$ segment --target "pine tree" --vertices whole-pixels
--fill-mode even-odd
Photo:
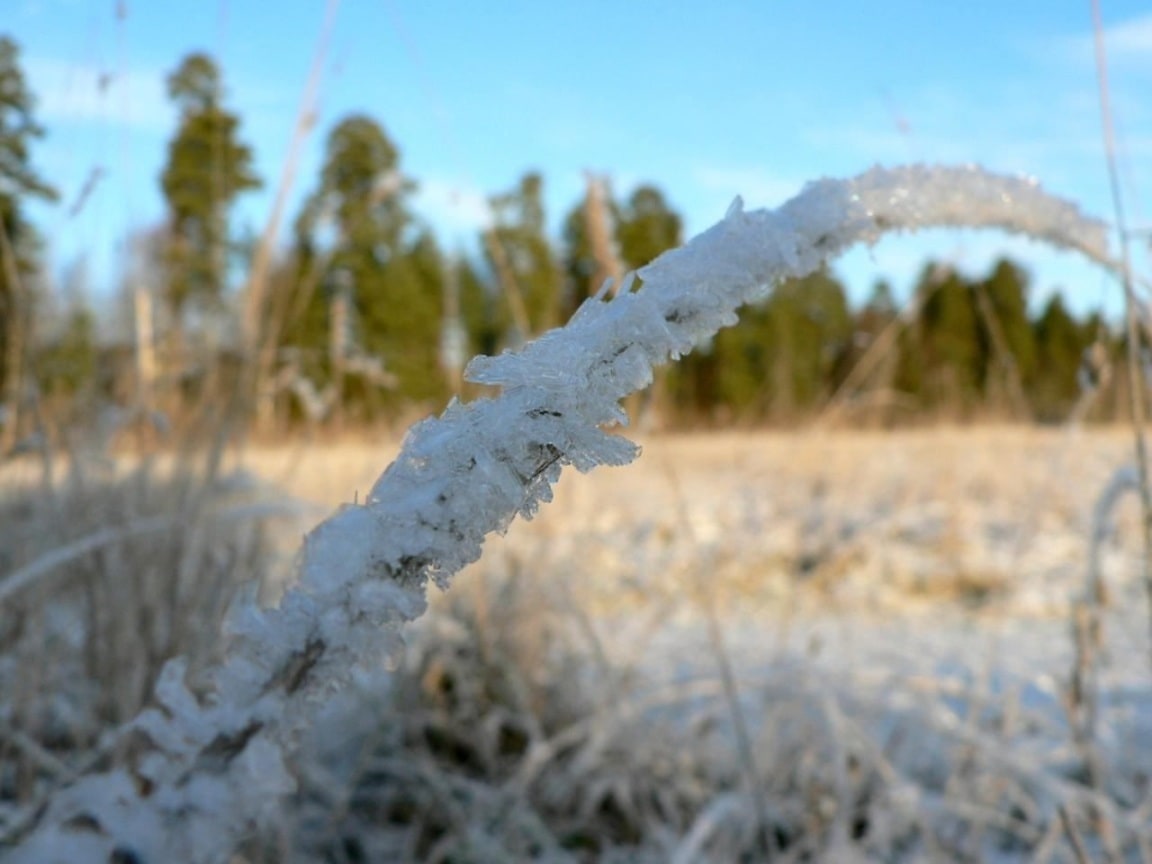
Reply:
[[[29,199],[56,200],[57,192],[31,167],[31,143],[43,135],[43,129],[34,118],[34,98],[27,86],[20,64],[18,44],[7,36],[0,36],[0,404],[6,404],[10,413],[0,435],[0,453],[12,442],[18,420],[21,397],[21,380],[27,334],[31,328],[33,303],[32,280],[37,268],[40,241],[24,213],[24,204]]]
[[[635,188],[623,206],[608,196],[607,203],[608,216],[615,227],[614,237],[623,265],[629,270],[639,269],[666,251],[683,243],[681,217],[670,208],[661,190],[652,184],[643,184]],[[585,197],[569,211],[564,223],[565,269],[569,282],[571,311],[602,286],[596,276],[599,269],[588,233],[586,209],[588,201]]]
[[[252,150],[239,139],[240,118],[223,106],[224,88],[221,73],[215,61],[204,53],[194,53],[185,58],[168,79],[168,95],[181,112],[178,130],[169,145],[168,157],[160,179],[169,214],[170,235],[167,253],[168,276],[164,295],[178,329],[184,326],[186,312],[194,306],[202,311],[219,309],[225,293],[230,253],[235,249],[228,222],[229,211],[240,193],[262,186],[252,167]]]
[[[781,307],[770,300],[744,312],[738,325],[719,332],[714,340],[712,354],[714,369],[709,370],[714,387],[712,411],[715,418],[722,421],[732,419],[743,422],[766,420],[779,405],[782,399],[791,399],[791,347],[787,326],[782,326]]]
[[[783,286],[785,298],[791,289],[793,301],[798,305],[799,316],[795,330],[797,353],[793,382],[795,401],[807,412],[815,408],[827,398],[839,383],[837,377],[843,367],[842,358],[850,351],[853,332],[852,320],[843,284],[827,268]]]
[[[589,197],[586,193],[569,211],[564,220],[562,234],[564,257],[563,263],[566,279],[562,309],[562,315],[566,320],[586,298],[596,293],[603,283],[602,263],[598,260],[589,228]],[[605,196],[604,206],[607,211],[607,217],[615,229],[613,240],[618,242],[620,218],[620,208],[611,196]]]
[[[843,285],[829,272],[823,269],[807,277],[783,282],[760,308],[746,312],[740,324],[717,335],[715,350],[718,357],[717,396],[736,418],[752,421],[771,419],[787,423],[809,414],[835,389],[835,375],[851,342],[852,322]]]
[[[1034,337],[1027,312],[1029,285],[1027,275],[1018,265],[1003,257],[996,262],[990,274],[982,283],[995,312],[1007,346],[1022,376],[1026,378],[1031,376],[1036,362]]]
[[[853,334],[843,354],[837,377],[842,378],[856,366],[873,347],[877,340],[887,333],[899,314],[890,285],[886,280],[878,280],[874,285],[868,300],[853,316]],[[895,351],[889,351],[888,357],[876,359],[874,368],[879,370],[868,375],[868,380],[872,386],[889,386],[894,372]]]
[[[401,173],[399,152],[379,123],[366,115],[351,115],[336,125],[328,136],[319,185],[305,203],[296,225],[298,255],[302,274],[311,274],[317,286],[288,332],[297,347],[326,356],[325,372],[340,379],[340,386],[365,420],[402,400],[425,399],[443,394],[444,383],[437,357],[443,285],[443,260],[430,234],[418,230],[408,204],[416,185]],[[373,373],[375,363],[384,364],[380,374]],[[346,315],[343,325],[336,317]]]
[[[1027,310],[1028,300],[1028,283],[1026,274],[1015,264],[1003,258],[997,261],[989,275],[973,286],[981,321],[981,345],[985,366],[983,373],[985,399],[989,408],[996,409],[998,403],[1007,401],[1011,415],[1017,419],[1026,419],[1032,414],[1025,392],[1025,383],[1031,379],[1036,362],[1035,341]]]
[[[851,331],[831,372],[832,398],[821,410],[836,413],[851,405],[853,416],[861,420],[873,418],[883,421],[891,415],[891,393],[898,363],[897,341],[902,330],[891,288],[887,281],[879,280],[874,284],[870,297],[860,309],[851,314]]]
[[[322,277],[321,262],[299,235],[290,250],[274,259],[268,269],[266,296],[270,313],[279,322],[271,365],[277,381],[275,389],[293,394],[294,398],[281,399],[280,416],[317,422],[325,417],[332,405],[319,395],[321,390],[332,381],[328,367],[328,312],[319,283]]]
[[[385,265],[376,302],[369,301],[362,309],[365,347],[383,358],[387,369],[399,378],[397,393],[402,399],[426,403],[439,401],[445,397],[447,380],[440,361],[439,351],[444,293],[445,261],[431,231],[421,229],[395,260]]]
[[[683,220],[669,205],[662,191],[654,185],[642,184],[631,193],[618,218],[618,240],[622,257],[630,269],[639,269],[669,249],[679,246],[683,241]]]
[[[561,310],[561,275],[559,266],[546,232],[545,213],[542,200],[543,179],[539,173],[531,172],[523,176],[513,191],[490,198],[495,225],[485,236],[485,249],[490,265],[496,274],[508,305],[512,325],[518,331],[527,330],[512,335],[511,342],[522,340],[558,324]]]
[[[453,263],[460,300],[460,311],[469,342],[470,353],[492,355],[498,353],[501,334],[504,330],[501,301],[492,287],[482,276],[474,262],[463,256],[458,256]]]
[[[923,398],[926,406],[936,412],[954,418],[966,417],[979,402],[981,394],[982,371],[985,367],[981,345],[978,312],[972,287],[955,269],[946,265],[930,264],[925,267],[917,288],[923,298],[919,334],[918,356],[904,358],[906,362],[919,363],[923,366]]]
[[[95,316],[86,304],[76,303],[66,310],[57,332],[36,351],[36,375],[39,387],[46,397],[73,397],[95,381],[97,364],[96,327]]]
[[[1036,353],[1035,368],[1029,382],[1037,419],[1050,422],[1060,422],[1067,418],[1080,393],[1078,374],[1085,349],[1091,344],[1094,334],[1078,323],[1068,311],[1060,294],[1056,292],[1046,303],[1034,326]]]

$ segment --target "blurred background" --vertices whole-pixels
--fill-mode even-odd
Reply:
[[[28,400],[38,401],[46,418],[100,404],[175,423],[220,394],[221,382],[240,385],[246,412],[265,432],[394,424],[443,405],[469,356],[509,348],[563,321],[587,294],[714,223],[737,194],[751,207],[778,206],[809,180],[911,161],[970,163],[1035,178],[1099,216],[1111,214],[1090,6],[1030,2],[969,6],[749,3],[639,5],[503,3],[481,9],[456,3],[291,2],[277,6],[222,0],[188,11],[174,2],[11,0],[4,22],[1,204],[8,243],[2,280],[4,442],[6,450],[36,431]],[[1074,411],[1085,375],[1105,386],[1088,416],[1112,419],[1124,410],[1107,367],[1118,346],[1122,291],[1075,257],[991,232],[949,231],[889,240],[851,254],[801,284],[790,285],[659,381],[642,412],[653,429],[738,423],[791,425],[822,416],[866,424],[978,419],[1060,421]],[[1101,9],[1117,135],[1115,152],[1137,265],[1143,267],[1152,217],[1145,207],[1152,114],[1143,95],[1152,78],[1152,19],[1138,2],[1112,2]]]
[[[633,467],[564,478],[540,516],[486,542],[484,555],[404,633],[408,646],[327,703],[289,765],[298,786],[279,823],[251,833],[232,861],[357,862],[1116,861],[1152,862],[1151,493],[1138,451],[1151,361],[1145,307],[1152,221],[1152,14],[1137,0],[986,2],[463,2],[399,0],[0,0],[0,859],[76,778],[135,758],[125,733],[170,657],[186,656],[193,691],[228,648],[220,624],[242,585],[272,603],[292,580],[303,536],[337,504],[363,499],[413,421],[481,391],[462,379],[469,357],[513,348],[566,320],[585,298],[718,221],[738,194],[749,208],[778,207],[810,180],[910,162],[969,164],[1031,178],[1109,222],[1131,250],[1132,304],[1118,279],[1069,255],[995,232],[935,231],[886,239],[776,290],[627,404],[645,454]]]

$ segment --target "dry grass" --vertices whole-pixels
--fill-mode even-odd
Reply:
[[[1129,461],[1130,441],[1124,429],[1076,431],[1006,427],[869,433],[840,432],[643,436],[644,457],[624,470],[603,469],[585,477],[570,471],[558,486],[556,498],[533,522],[514,525],[507,539],[493,539],[491,554],[560,562],[577,558],[588,571],[617,573],[642,569],[630,557],[676,547],[683,538],[685,513],[697,543],[718,545],[720,585],[744,592],[786,590],[812,581],[855,602],[856,583],[865,577],[874,593],[888,583],[933,597],[964,593],[968,583],[979,593],[1007,582],[1012,592],[1033,591],[1021,570],[1049,574],[1063,563],[1078,584],[1094,499],[1105,489],[1114,471]],[[244,466],[295,496],[329,509],[369,490],[399,442],[348,442],[309,449],[287,447],[246,453]],[[1133,508],[1125,502],[1117,528],[1121,541],[1131,537]],[[867,548],[869,540],[883,538],[883,549]],[[1043,598],[1029,593],[1027,599],[1041,607]],[[609,580],[616,603],[620,586]]]
[[[284,563],[274,548],[273,530],[291,514],[256,477],[238,472],[217,473],[189,453],[181,460],[107,460],[74,453],[53,463],[46,453],[0,466],[0,815],[25,811],[108,755],[113,731],[134,717],[147,702],[162,665],[173,656],[187,656],[195,670],[220,657],[219,625],[238,588],[245,583],[272,584],[269,574]]]
[[[799,860],[1074,860],[1078,843],[1096,859],[1148,860],[1151,767],[1143,747],[1152,705],[1140,602],[1138,513],[1135,500],[1123,499],[1099,550],[1109,592],[1091,743],[1075,730],[1073,611],[1084,593],[1097,501],[1131,446],[1124,430],[1069,431],[1002,428],[865,434],[687,436],[647,438],[644,457],[628,469],[567,477],[537,521],[513,525],[415,628],[407,660],[386,687],[370,690],[380,720],[363,729],[361,700],[331,722],[320,764],[346,766],[311,779],[301,800],[307,832],[287,831],[277,849],[300,849],[302,860],[669,861]],[[276,475],[302,496],[339,484],[364,491],[376,479],[371,447],[328,449],[317,477]],[[736,671],[739,710],[753,748],[757,782],[750,787],[723,674],[725,663]],[[724,636],[720,647],[704,625],[706,608],[714,608]],[[354,728],[339,756],[337,728]]]
[[[513,525],[412,630],[407,656],[332,703],[295,765],[301,790],[279,835],[252,840],[249,861],[681,861],[1074,861],[1081,851],[1092,859],[1152,861],[1152,762],[1143,743],[1152,735],[1152,700],[1139,576],[1139,521],[1135,500],[1122,499],[1108,531],[1095,524],[1094,504],[1128,454],[1128,434],[1004,428],[865,434],[687,436],[647,438],[643,459],[626,469],[567,476],[537,521]],[[19,686],[4,687],[0,811],[34,800],[99,753],[101,733],[135,711],[157,663],[170,651],[212,651],[215,621],[238,579],[277,567],[266,540],[289,552],[303,527],[299,520],[270,538],[267,502],[306,499],[326,509],[369,489],[397,444],[346,444],[313,448],[268,448],[228,458],[224,476],[264,478],[240,489],[161,468],[113,473],[100,483],[58,484],[50,495],[33,472],[5,476],[6,526],[19,524],[16,566],[104,528],[125,529],[142,515],[172,514],[181,528],[82,555],[4,612],[0,666]],[[1072,614],[1082,596],[1094,542],[1108,595],[1086,702],[1074,692]],[[59,721],[59,704],[71,705],[69,735],[47,734]],[[104,658],[91,675],[46,672],[73,669],[92,656]],[[220,519],[240,505],[253,519]],[[1092,726],[1077,720],[1083,704],[1091,704]],[[705,624],[711,609],[721,638]]]

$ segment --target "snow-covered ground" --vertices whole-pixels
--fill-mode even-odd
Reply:
[[[300,770],[321,777],[335,804],[311,788],[300,824],[333,824],[331,807],[350,807],[354,818],[336,827],[369,848],[412,850],[410,829],[376,824],[349,802],[385,795],[364,765],[382,721],[392,742],[408,708],[419,723],[463,723],[479,740],[525,708],[516,700],[480,717],[439,716],[435,682],[493,673],[484,664],[510,665],[543,724],[516,775],[582,800],[611,792],[641,805],[644,780],[678,765],[667,790],[682,803],[688,822],[644,836],[645,856],[601,860],[726,860],[748,845],[757,807],[741,777],[756,776],[781,845],[817,860],[1071,860],[1074,833],[1094,860],[1107,851],[1134,862],[1152,841],[1152,663],[1135,494],[1109,499],[1132,462],[1129,431],[986,428],[880,432],[735,433],[646,437],[641,458],[630,466],[565,473],[551,505],[487,542],[484,553],[409,631],[407,694],[390,708],[354,699],[323,721]],[[256,450],[243,455],[246,498],[302,502],[273,521],[284,569],[305,530],[339,502],[363,495],[396,451],[396,444]],[[1078,661],[1072,625],[1095,565],[1106,589],[1101,640],[1086,699],[1072,688]],[[45,701],[53,718],[89,722],[96,704],[79,668],[60,664],[54,677],[17,675],[24,663],[14,651],[0,661],[0,675],[69,689]],[[82,648],[83,623],[64,608],[49,608],[38,639],[69,638]],[[583,726],[548,728],[547,715],[592,711]],[[482,808],[465,812],[467,832],[495,817]],[[572,764],[547,748],[562,739],[581,754]],[[377,758],[394,768],[420,753],[390,751]],[[497,857],[523,853],[492,835]],[[23,721],[10,702],[0,713],[5,723]],[[442,788],[452,790],[450,763],[440,765]],[[477,640],[502,646],[477,657]],[[484,795],[511,794],[501,780]],[[746,729],[732,726],[737,703]]]

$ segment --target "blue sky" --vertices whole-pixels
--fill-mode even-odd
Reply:
[[[314,183],[326,129],[350,111],[377,116],[401,150],[402,169],[421,185],[415,207],[450,247],[471,244],[488,196],[510,188],[528,168],[543,171],[552,225],[582,195],[585,170],[607,173],[621,196],[642,180],[660,185],[694,234],[720,218],[734,195],[741,194],[749,207],[776,206],[813,178],[854,174],[873,165],[920,161],[982,164],[990,169],[1030,175],[1102,217],[1112,213],[1101,139],[1089,0],[944,3],[925,0],[867,3],[857,0],[712,2],[343,0],[337,11],[321,87],[318,117],[290,198],[289,216]],[[324,17],[323,0],[119,0],[1,0],[6,11],[0,29],[17,38],[48,136],[36,146],[34,161],[62,192],[62,204],[34,210],[57,270],[84,254],[97,289],[110,289],[127,231],[164,218],[157,180],[176,118],[164,95],[164,78],[190,50],[207,50],[222,62],[230,105],[243,116],[242,134],[254,148],[266,191],[244,198],[236,220],[258,231],[267,217]],[[993,233],[935,232],[852,252],[836,266],[858,299],[883,275],[903,294],[928,254],[980,273],[998,253],[1009,253],[1031,268],[1037,301],[1060,286],[1076,308],[1118,308],[1118,288],[1075,258]],[[1145,2],[1102,0],[1129,226],[1152,227],[1152,15]],[[96,170],[102,174],[76,214],[74,206]]]

